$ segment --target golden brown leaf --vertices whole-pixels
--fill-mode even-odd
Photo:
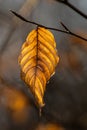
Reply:
[[[44,106],[43,98],[44,94],[44,93],[46,86],[47,81],[48,81],[55,71],[55,68],[59,60],[59,58],[57,54],[56,45],[53,34],[45,28],[39,27],[35,30],[31,31],[22,47],[20,56],[19,57],[19,62],[21,67],[22,73],[22,78],[25,82],[30,88],[39,106],[40,107]]]

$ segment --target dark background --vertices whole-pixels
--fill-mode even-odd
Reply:
[[[34,102],[31,92],[21,79],[20,76],[20,69],[18,63],[18,58],[20,51],[20,49],[28,34],[36,26],[24,22],[19,19],[12,14],[9,10],[11,9],[16,11],[29,20],[37,22],[46,26],[52,27],[59,28],[63,29],[60,24],[60,20],[61,21],[70,28],[69,29],[78,34],[87,38],[87,20],[80,16],[75,12],[69,8],[64,5],[54,1],[50,0],[0,0],[0,130],[41,130],[87,130],[87,42],[71,36],[58,32],[52,31],[55,37],[57,45],[58,53],[60,57],[60,61],[56,69],[56,74],[52,77],[47,85],[47,87],[44,98],[46,106],[42,110],[42,114],[43,115],[39,116],[39,111]],[[87,14],[87,0],[70,0],[70,2],[85,13]]]

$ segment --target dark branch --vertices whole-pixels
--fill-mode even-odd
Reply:
[[[63,27],[67,32],[68,34],[72,35],[81,39],[83,38],[84,41],[84,38],[70,31],[63,22],[60,22]]]
[[[44,27],[44,26],[35,22],[30,21],[24,18],[24,17],[17,13],[11,10],[10,10],[13,14],[22,20],[29,23],[39,26]]]
[[[60,22],[60,23],[66,31],[70,32],[70,30],[65,26],[63,22]]]
[[[23,17],[17,13],[11,10],[10,10],[13,14],[22,20],[29,23],[42,27],[44,27],[44,28],[56,31],[68,34],[74,36],[83,40],[87,41],[87,39],[72,32],[61,22],[61,25],[66,29],[64,30],[58,29],[56,28],[48,27],[38,23],[27,20]]]
[[[82,12],[82,11],[78,9],[67,0],[56,0],[56,1],[64,4],[72,9],[80,15],[86,19],[87,19],[87,15]]]

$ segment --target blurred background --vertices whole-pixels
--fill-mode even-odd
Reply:
[[[20,20],[16,17],[9,11],[10,9],[16,11],[27,19],[37,22],[46,26],[58,28],[63,29],[60,24],[60,20],[72,31],[86,38],[87,38],[87,20],[82,17],[72,10],[66,6],[60,3],[53,0],[0,0],[0,130],[87,130],[87,42],[71,36],[58,32],[52,31],[55,37],[57,45],[58,53],[60,57],[60,61],[56,69],[56,74],[52,77],[47,85],[47,87],[44,98],[46,104],[42,111],[42,115],[40,117],[38,108],[36,108],[32,94],[28,88],[20,78],[20,69],[18,63],[18,58],[20,51],[22,45],[26,38],[28,34],[32,29],[36,28],[35,26]],[[87,15],[87,0],[70,0],[71,3],[81,10]]]

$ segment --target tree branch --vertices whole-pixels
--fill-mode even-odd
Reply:
[[[13,14],[22,20],[29,23],[42,27],[44,27],[44,28],[56,31],[68,34],[74,36],[83,40],[87,41],[87,39],[72,32],[61,22],[61,24],[64,28],[65,30],[58,29],[56,28],[48,27],[38,23],[30,21],[26,19],[22,16],[15,12],[11,10],[10,10]]]
[[[65,26],[63,22],[60,21],[60,23],[66,31],[70,32],[70,30]]]
[[[72,35],[81,39],[83,38],[84,41],[84,38],[83,37],[76,34],[70,31],[63,22],[60,22],[63,27],[67,32],[68,34]]]
[[[87,19],[87,15],[82,12],[82,11],[78,9],[67,0],[56,0],[56,1],[64,4],[73,10],[86,19]]]

